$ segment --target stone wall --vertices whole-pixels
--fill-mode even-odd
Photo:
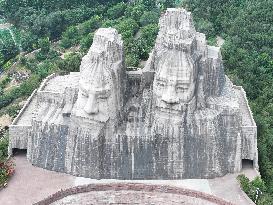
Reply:
[[[246,159],[253,160],[253,164],[254,168],[258,169],[258,163],[257,142],[257,127],[253,117],[253,114],[248,103],[248,102],[245,91],[244,91],[243,87],[239,86],[233,86],[234,88],[240,92],[241,96],[240,103],[242,115],[244,121],[244,119],[249,119],[244,122],[243,122],[242,131],[243,138],[242,139],[242,159]]]
[[[54,73],[50,75],[44,79],[39,88],[38,91],[40,91],[44,90],[44,89],[47,85],[49,81],[57,76],[57,75],[58,74]]]
[[[43,90],[46,85],[50,80],[56,76],[56,74],[53,74],[44,79],[38,90],[34,90],[30,97],[27,100],[25,104],[17,116],[13,121],[9,128],[9,152],[11,155],[12,149],[16,148],[19,149],[27,149],[28,139],[28,133],[31,127],[31,124],[30,124],[23,122],[19,125],[18,123],[23,116],[24,115],[25,115],[30,105],[39,92],[39,91]],[[31,119],[31,116],[27,116],[30,117]]]
[[[28,133],[31,128],[31,125],[27,126],[17,125],[11,125],[9,128],[9,139],[10,154],[12,150],[10,150],[14,148],[21,149],[27,149],[28,137]]]
[[[12,150],[13,148],[22,149],[27,149],[27,145],[28,131],[30,130],[31,126],[31,124],[17,124],[20,119],[24,114],[28,108],[30,104],[33,100],[34,98],[37,94],[37,90],[34,90],[30,97],[27,100],[25,104],[21,110],[20,111],[18,115],[13,121],[11,125],[9,127],[9,154],[12,154]]]

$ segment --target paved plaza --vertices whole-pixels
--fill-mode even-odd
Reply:
[[[237,174],[230,174],[220,178],[210,179],[199,179],[177,180],[133,180],[135,181],[128,180],[98,180],[75,177],[70,175],[46,170],[33,166],[27,161],[25,153],[20,152],[13,157],[16,164],[16,172],[9,182],[7,187],[0,191],[0,204],[7,205],[30,205],[41,200],[62,189],[63,190],[75,186],[96,183],[114,183],[119,182],[130,183],[130,182],[161,185],[168,185],[177,187],[190,189],[214,195],[218,197],[236,204],[243,205],[247,205],[251,204],[250,200],[246,198],[246,196],[240,189],[236,179]],[[256,172],[252,169],[249,168],[243,171],[248,177],[252,178],[256,176]]]

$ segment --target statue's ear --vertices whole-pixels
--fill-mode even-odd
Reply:
[[[77,97],[77,89],[75,89],[67,87],[66,89],[65,87],[65,91],[63,95],[63,108],[62,113],[64,117],[70,117],[72,110],[74,104],[75,104]]]
[[[206,98],[204,91],[204,77],[203,75],[199,75],[198,78],[196,91],[197,93],[196,92],[197,98],[197,109],[204,109],[205,107],[205,96]]]

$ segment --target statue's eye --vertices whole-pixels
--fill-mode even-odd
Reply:
[[[186,88],[184,87],[178,86],[177,85],[176,90],[180,92],[185,92],[186,90]]]
[[[158,82],[157,85],[161,87],[164,87],[165,85],[165,83],[163,82]]]
[[[83,97],[88,97],[88,94],[85,92],[81,92]]]
[[[97,93],[97,98],[102,99],[107,99],[111,94],[111,89],[109,88],[102,90]]]

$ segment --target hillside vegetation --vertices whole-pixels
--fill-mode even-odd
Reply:
[[[46,76],[54,72],[65,73],[79,70],[81,59],[91,45],[95,30],[100,27],[115,27],[122,35],[125,44],[126,60],[127,67],[134,66],[142,66],[153,46],[158,30],[158,20],[160,15],[166,8],[175,6],[179,1],[169,0],[137,0],[133,1],[107,0],[49,0],[45,1],[39,0],[0,0],[0,26],[7,22],[13,24],[7,29],[0,29],[0,74],[0,100],[0,116],[4,114],[15,116],[21,105],[21,101],[26,99]],[[260,187],[264,193],[258,199],[257,204],[273,204],[273,91],[273,11],[273,0],[184,0],[182,5],[192,12],[197,29],[207,35],[209,43],[214,44],[218,35],[225,39],[222,51],[226,72],[236,85],[242,85],[246,91],[258,128],[259,165],[263,181],[255,182],[252,187]],[[239,178],[247,185],[244,178]]]
[[[273,116],[273,28],[273,0],[185,0],[184,5],[188,10],[192,11],[198,29],[206,34],[212,41],[218,34],[226,40],[222,50],[226,72],[236,85],[242,85],[246,91],[258,128],[258,138],[259,160],[260,173],[267,186],[263,188],[264,196],[256,203],[261,204],[273,204]]]

